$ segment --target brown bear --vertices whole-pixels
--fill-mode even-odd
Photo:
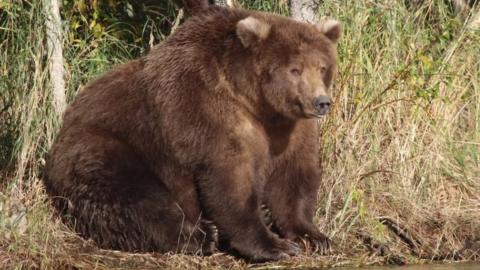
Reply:
[[[330,104],[329,90],[336,68],[336,43],[340,35],[340,24],[331,20],[314,25],[271,14],[211,6],[182,24],[177,31],[143,57],[114,68],[85,87],[65,112],[63,125],[49,153],[44,180],[47,191],[62,214],[82,236],[93,239],[100,247],[132,251],[211,252],[215,237],[210,222],[217,228],[224,247],[243,257],[255,261],[276,260],[301,252],[298,243],[307,240],[314,247],[327,250],[331,243],[312,222],[320,180],[318,158],[317,118],[325,115]],[[270,209],[274,224],[274,232],[268,229],[262,217],[261,204]]]

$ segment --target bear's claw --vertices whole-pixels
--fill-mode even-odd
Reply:
[[[321,233],[317,233],[313,236],[306,234],[302,237],[300,239],[304,246],[307,253],[311,252],[314,253],[318,253],[322,255],[327,255],[331,253],[332,251],[332,243],[330,239],[328,237]]]
[[[213,254],[213,253],[216,249],[218,246],[218,230],[215,224],[211,221],[206,219],[202,219],[201,222],[201,229],[205,232],[205,236],[204,241],[202,247],[202,254],[207,256]]]

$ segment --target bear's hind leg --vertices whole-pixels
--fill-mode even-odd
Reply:
[[[185,215],[180,207],[163,183],[153,175],[128,145],[110,134],[75,130],[75,133],[65,134],[53,147],[47,167],[47,176],[45,180],[48,192],[52,195],[56,206],[82,236],[93,239],[100,247],[105,248],[132,251],[156,251],[165,252],[169,251],[197,253],[209,244],[204,242],[212,237],[207,227],[199,219],[193,220]]]

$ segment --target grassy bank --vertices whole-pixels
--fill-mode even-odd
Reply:
[[[331,256],[305,256],[269,265],[308,266],[428,262],[433,261],[480,260],[480,31],[469,27],[469,19],[458,19],[443,1],[425,0],[415,6],[406,7],[403,0],[392,1],[323,1],[319,16],[332,16],[344,23],[343,38],[339,46],[339,73],[334,88],[334,107],[329,117],[320,122],[323,131],[320,154],[324,180],[320,194],[316,222],[335,242],[335,253]],[[219,268],[247,267],[245,263],[220,254],[205,258],[184,255],[134,254],[100,250],[92,243],[79,238],[59,221],[51,209],[40,180],[44,159],[60,122],[53,112],[44,33],[44,17],[40,1],[7,1],[0,2],[0,265],[10,268],[54,268],[70,266],[89,269],[96,267],[103,269],[136,267],[147,268],[163,267],[170,268],[200,267]],[[110,26],[75,28],[71,19],[80,17],[64,9],[64,19],[68,18],[64,42],[67,75],[68,99],[72,100],[81,87],[90,79],[114,65],[144,53],[152,42],[167,36],[176,14],[172,6],[165,6],[166,21],[146,21],[148,26],[135,35],[143,38],[135,39],[118,32],[120,28],[131,34],[131,28]],[[287,13],[285,1],[257,1],[243,1],[244,7]]]

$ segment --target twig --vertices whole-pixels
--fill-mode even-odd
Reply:
[[[417,239],[414,239],[412,235],[404,228],[403,228],[398,224],[390,218],[386,217],[380,217],[379,220],[381,223],[385,225],[403,241],[407,245],[414,255],[418,256],[419,254],[418,250],[418,246],[421,246],[421,242]]]
[[[464,259],[462,255],[468,248],[466,243],[464,248],[460,250],[454,250],[445,254],[432,254],[432,252],[427,252],[427,253],[419,248],[423,245],[419,240],[414,238],[406,229],[402,227],[390,218],[386,217],[380,217],[379,220],[381,223],[385,225],[394,233],[405,243],[407,244],[412,254],[420,259],[430,260],[434,261],[451,260],[459,260]]]
[[[180,8],[176,17],[173,25],[171,29],[171,33],[174,33],[175,31],[178,27],[180,23],[184,17],[184,10],[182,7],[181,10]]]
[[[369,250],[372,254],[373,255],[379,255],[383,257],[385,257],[386,262],[390,264],[401,265],[405,265],[407,260],[403,257],[398,255],[393,254],[392,252],[386,244],[379,243],[376,241],[370,236],[364,233],[357,233],[356,235],[363,243]]]

